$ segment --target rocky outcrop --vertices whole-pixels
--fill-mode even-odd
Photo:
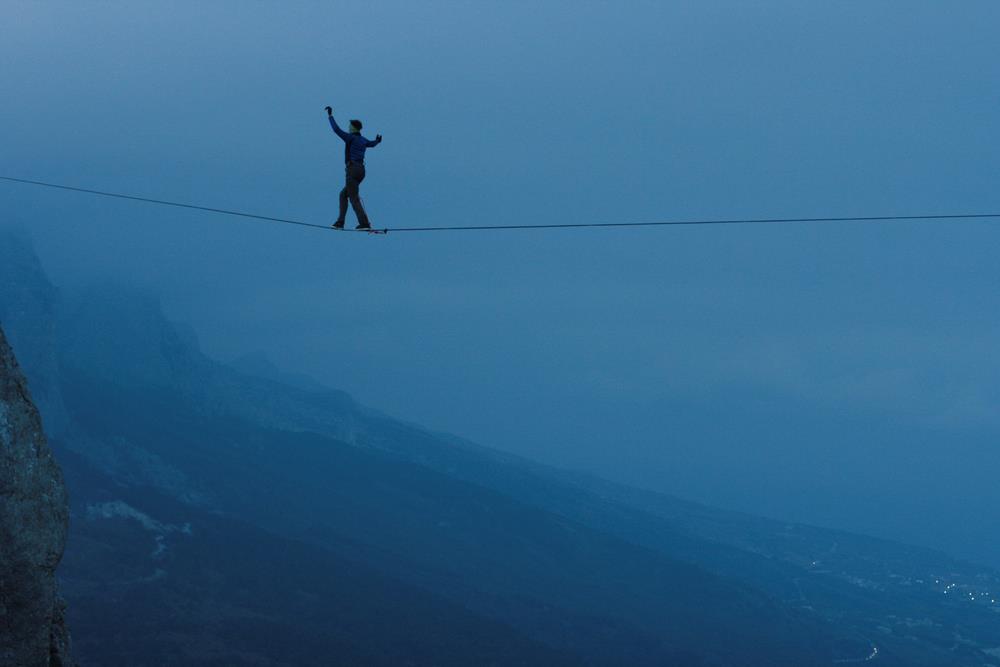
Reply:
[[[55,571],[62,557],[68,528],[68,500],[60,468],[54,459],[43,434],[40,416],[30,397],[25,379],[0,328],[0,667],[68,666],[72,664],[69,655],[69,638],[64,619],[64,603],[58,595]]]

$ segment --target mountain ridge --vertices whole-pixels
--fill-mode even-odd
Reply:
[[[370,566],[383,575],[437,596],[475,616],[524,634],[528,644],[597,664],[658,664],[669,657],[676,664],[736,665],[751,658],[771,664],[821,664],[867,656],[876,647],[881,664],[930,665],[1000,664],[983,651],[1000,645],[990,608],[953,602],[920,577],[936,573],[963,590],[997,581],[992,570],[965,565],[943,555],[843,533],[723,511],[557,469],[399,421],[362,406],[343,392],[290,385],[210,360],[167,320],[153,297],[104,286],[49,314],[58,320],[53,354],[61,391],[77,437],[59,441],[107,478],[93,502],[114,502],[123,489],[146,489],[129,507],[156,518],[146,505],[163,493],[199,516],[243,521],[273,538],[289,540]],[[170,586],[167,578],[134,586]],[[929,630],[912,630],[926,619]],[[101,533],[107,547],[116,537]],[[952,648],[956,635],[967,638]]]

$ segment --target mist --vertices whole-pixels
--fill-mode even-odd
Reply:
[[[903,540],[1000,566],[997,399],[1000,395],[998,222],[989,220],[604,230],[343,235],[0,183],[1,225],[29,229],[48,275],[65,291],[103,281],[131,284],[160,295],[171,318],[193,328],[206,354],[223,362],[261,353],[283,370],[310,376],[382,412],[526,457],[727,508]],[[919,0],[905,3],[405,3],[4,3],[0,60],[0,174],[329,224],[342,182],[342,145],[329,130],[322,107],[331,104],[338,119],[362,118],[367,136],[386,137],[368,156],[363,194],[375,227],[999,212],[997,3],[952,5]]]

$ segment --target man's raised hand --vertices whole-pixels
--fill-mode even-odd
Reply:
[[[332,116],[332,109],[330,106],[326,106],[325,109],[328,115],[328,116]]]

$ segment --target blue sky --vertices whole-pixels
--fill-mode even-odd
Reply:
[[[0,42],[0,173],[319,222],[331,221],[342,178],[342,146],[326,125],[324,105],[386,137],[369,155],[363,193],[375,225],[401,226],[1000,211],[997,109],[1000,105],[996,2],[703,2],[3,3],[4,37]],[[108,276],[159,290],[172,317],[195,326],[206,352],[223,360],[262,351],[282,367],[314,376],[386,412],[518,453],[724,506],[909,539],[1000,563],[1000,541],[981,538],[1000,516],[997,399],[999,399],[997,221],[433,234],[356,238],[0,184],[4,223],[30,227],[53,279],[66,286]]]

